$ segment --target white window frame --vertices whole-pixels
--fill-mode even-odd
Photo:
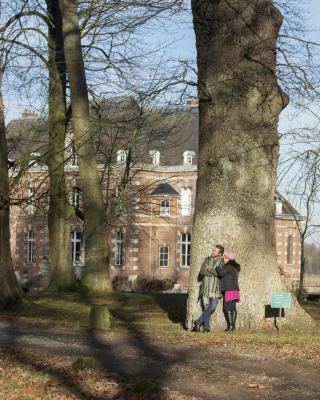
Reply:
[[[81,232],[77,231],[78,230],[73,230],[71,233],[71,251],[72,263],[75,264],[81,260],[81,251],[82,237]],[[77,252],[77,245],[79,245],[79,249]]]
[[[192,191],[191,187],[181,188],[181,215],[184,216],[190,216],[192,212]]]
[[[162,216],[166,217],[170,216],[170,200],[164,199],[162,200],[160,200],[160,216]]]
[[[185,151],[183,154],[183,164],[186,165],[192,165],[194,160],[195,154],[195,152],[193,151]]]
[[[80,205],[80,191],[77,187],[73,187],[72,192],[72,206],[77,209],[79,209]]]
[[[117,266],[121,266],[123,265],[124,255],[124,243],[123,232],[121,229],[116,232],[115,248],[114,255],[114,264]]]
[[[186,233],[182,233],[181,238],[181,267],[185,267],[186,268],[190,267],[191,246],[191,234],[188,232],[184,232]]]
[[[33,263],[34,261],[34,256],[35,242],[34,231],[31,229],[30,228],[27,232],[27,262],[29,263]]]
[[[159,248],[159,267],[162,268],[169,268],[169,246],[165,243],[163,243]]]
[[[127,160],[127,157],[128,151],[124,150],[125,149],[121,149],[117,151],[117,163],[120,164],[125,164]]]
[[[161,164],[160,163],[160,151],[156,150],[151,150],[150,149],[149,154],[152,160],[152,164],[157,165]]]

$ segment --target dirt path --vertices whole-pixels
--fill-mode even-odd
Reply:
[[[122,380],[135,379],[145,377],[155,380],[163,386],[196,399],[229,400],[274,399],[289,400],[320,400],[320,371],[319,367],[303,361],[294,360],[290,363],[278,360],[276,354],[270,355],[243,352],[239,353],[215,345],[205,348],[197,343],[189,344],[181,343],[177,344],[149,341],[144,336],[134,332],[126,337],[113,333],[106,335],[85,334],[81,335],[68,332],[61,332],[50,329],[22,326],[17,326],[9,322],[0,322],[0,346],[1,350],[10,349],[33,350],[53,355],[77,357],[82,356],[94,356],[105,372],[115,374]]]

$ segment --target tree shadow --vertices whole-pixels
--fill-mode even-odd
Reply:
[[[87,348],[83,350],[79,349],[71,350],[74,337],[73,333],[62,333],[57,336],[48,329],[35,327],[28,330],[18,326],[12,321],[8,320],[7,325],[4,329],[7,338],[6,347],[6,353],[14,360],[30,368],[37,373],[49,375],[56,379],[65,389],[82,400],[103,400],[110,398],[92,393],[82,387],[81,382],[77,381],[68,370],[48,365],[47,366],[24,353],[19,351],[10,352],[10,349],[33,349],[61,356],[94,356],[106,376],[111,375],[118,385],[120,393],[126,398],[125,394],[128,390],[128,385],[141,379],[148,379],[158,384],[161,389],[166,386],[170,373],[170,368],[186,363],[187,353],[183,350],[166,352],[165,348],[160,349],[158,345],[152,343],[152,339],[148,338],[132,317],[125,309],[125,299],[118,309],[111,311],[113,317],[126,326],[127,336],[117,341],[112,338],[112,330],[109,334],[102,334],[98,332],[90,331],[83,337],[83,344]],[[55,348],[50,345],[50,339],[66,343],[70,342],[70,347]],[[26,343],[25,338],[29,333],[39,345],[31,345]],[[165,398],[161,390],[152,398],[157,399]]]

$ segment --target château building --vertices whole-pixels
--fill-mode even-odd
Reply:
[[[108,241],[111,249],[110,272],[112,278],[119,277],[133,281],[138,277],[154,280],[170,279],[183,285],[188,285],[192,239],[192,223],[196,191],[198,140],[198,108],[192,102],[181,108],[164,112],[158,110],[143,121],[143,127],[138,136],[132,126],[133,106],[130,99],[119,97],[115,104],[123,106],[123,101],[128,102],[126,109],[130,108],[130,124],[120,111],[110,113],[117,116],[117,125],[108,119],[108,135],[105,131],[99,109],[98,118],[93,124],[97,157],[106,204],[106,215]],[[48,271],[50,263],[47,220],[48,198],[48,181],[47,168],[40,157],[45,151],[47,139],[45,132],[46,121],[41,121],[31,112],[27,112],[22,119],[11,122],[8,127],[9,156],[12,166],[10,175],[12,187],[11,192],[13,203],[11,210],[11,244],[15,270],[19,273],[26,271],[31,278]],[[303,223],[303,217],[297,213],[280,193],[275,193],[275,216],[274,217],[278,265],[289,287],[293,289],[299,278],[301,250],[297,223]],[[79,279],[84,267],[84,248],[85,234],[81,218],[81,193],[78,177],[77,158],[73,150],[71,130],[66,143],[66,164],[65,169],[70,205],[76,210],[74,220],[70,227],[70,248],[72,262]],[[21,161],[18,171],[14,161],[24,152],[28,153],[25,170],[21,175]],[[114,100],[103,104],[104,109],[114,105]],[[120,117],[122,121],[126,119],[125,123],[119,123]],[[217,240],[212,238],[214,245]]]

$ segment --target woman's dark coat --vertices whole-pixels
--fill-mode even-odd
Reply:
[[[220,282],[220,286],[221,292],[229,291],[233,291],[234,290],[239,291],[238,277],[240,269],[240,265],[235,261],[233,260],[229,260],[228,262],[221,267],[217,267],[216,270],[221,279]]]

